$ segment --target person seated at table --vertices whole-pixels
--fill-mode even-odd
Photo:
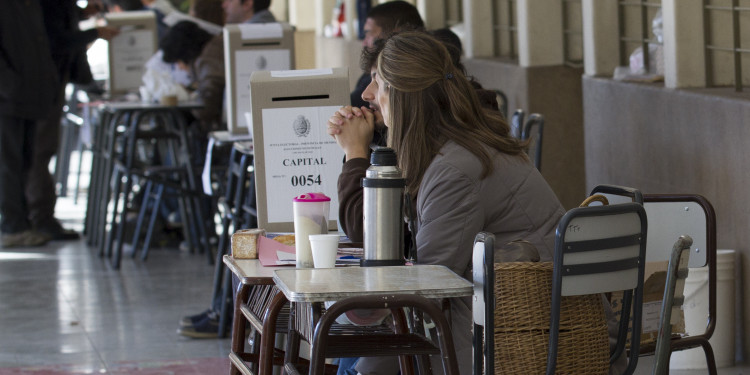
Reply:
[[[551,188],[529,160],[524,151],[524,144],[510,136],[510,127],[499,112],[483,108],[476,92],[462,71],[455,66],[445,46],[427,33],[410,31],[398,34],[386,40],[381,50],[367,51],[377,56],[370,83],[363,94],[375,111],[379,111],[388,129],[388,146],[394,149],[406,181],[406,191],[413,199],[416,213],[414,231],[419,264],[441,264],[467,279],[471,280],[471,258],[474,236],[481,231],[494,232],[499,251],[504,251],[503,245],[519,239],[527,240],[536,248],[542,261],[551,261],[554,248],[555,227],[565,211]],[[340,124],[329,122],[328,126],[336,129],[334,137],[345,153],[347,163],[354,161],[367,162],[375,122],[373,110],[363,107],[348,109],[359,116],[342,119]],[[452,327],[461,373],[471,373],[471,303],[469,298],[451,300]],[[387,364],[379,358],[360,358],[355,370],[364,375],[375,373],[396,373],[397,363]],[[439,361],[433,361],[433,368],[440,369]]]
[[[203,103],[203,107],[193,113],[198,121],[200,129],[206,133],[225,128],[222,122],[223,100],[225,81],[225,75],[223,51],[223,38],[221,34],[215,36],[200,28],[196,23],[188,21],[181,21],[174,25],[161,40],[159,44],[160,48],[163,52],[163,61],[169,63],[176,63],[179,68],[191,73],[198,97]]]
[[[363,191],[360,182],[369,166],[369,158],[346,161],[338,180],[339,218],[342,229],[353,242],[363,242],[363,237]],[[481,84],[467,75],[464,67],[461,63],[462,44],[459,38],[449,28],[427,31],[441,42],[449,52],[452,63],[469,79],[472,86],[479,96],[480,104],[486,109],[499,110],[495,92],[483,88]],[[371,147],[385,146],[387,133],[383,120],[372,95],[363,91],[362,98],[365,103],[369,103],[369,108],[373,110],[375,124]],[[351,111],[359,106],[347,106],[336,112],[330,119],[329,135],[336,134],[343,119],[363,115],[362,111]],[[372,72],[376,65],[377,53],[367,53],[363,51],[361,62],[361,67],[364,71]],[[369,48],[379,52],[386,39],[378,39],[372,43]],[[406,249],[409,249],[410,239],[407,235]]]

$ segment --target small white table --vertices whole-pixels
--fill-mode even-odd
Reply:
[[[281,269],[274,272],[273,281],[290,302],[316,302],[333,301],[348,297],[389,293],[398,294],[415,294],[428,298],[447,298],[469,296],[473,294],[473,285],[443,265],[418,265],[412,266],[364,267],[343,267],[315,269]]]
[[[351,336],[328,335],[334,318],[343,311],[359,308],[385,308],[416,307],[430,316],[438,328],[439,346],[447,373],[458,373],[451,333],[446,318],[436,304],[423,298],[437,299],[470,296],[474,285],[444,266],[436,265],[418,265],[414,266],[354,267],[316,269],[289,269],[275,270],[273,281],[289,301],[295,304],[307,303],[310,313],[304,313],[305,309],[292,307],[296,314],[309,316],[305,319],[299,316],[290,320],[290,338],[288,342],[286,363],[295,363],[298,344],[293,342],[292,335],[298,333],[307,338],[311,345],[310,374],[322,374],[325,351],[333,346],[332,353],[342,353],[343,349],[348,355],[340,356],[359,356],[371,354],[385,342],[394,346],[395,339],[380,335],[359,334],[353,342]],[[416,334],[406,334],[403,327],[397,324],[395,337],[411,341],[389,355],[422,354],[427,354],[425,343],[429,340],[420,340]],[[316,317],[320,304],[325,301],[339,301],[328,308],[329,316]],[[402,371],[411,372],[402,362]],[[359,346],[359,352],[351,350]],[[287,371],[294,370],[287,365]]]

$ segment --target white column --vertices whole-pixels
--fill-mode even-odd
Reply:
[[[619,49],[618,30],[617,1],[582,0],[583,18],[584,73],[588,76],[611,76],[619,63]]]
[[[295,22],[289,22],[299,27],[299,23],[305,23],[304,19],[314,19],[314,27],[317,36],[323,36],[325,26],[331,22],[331,17],[333,9],[336,3],[336,0],[315,0],[312,2],[309,0],[290,0],[296,4],[296,10],[294,13],[296,17]]]
[[[703,17],[702,0],[662,0],[664,62],[665,86],[669,88],[694,87],[702,87],[706,85]]]
[[[462,4],[464,17],[463,24],[465,32],[463,42],[464,53],[467,58],[482,57],[489,57],[493,55],[493,41],[494,39],[492,27],[492,7],[490,1],[481,1],[463,0]]]
[[[278,21],[288,22],[288,0],[276,0],[271,2],[269,9],[274,15]]]
[[[431,30],[441,28],[445,26],[445,12],[442,1],[428,0],[417,0],[416,6],[425,24],[426,30]]]
[[[562,1],[517,0],[519,66],[525,67],[551,65],[560,65],[564,64],[562,20]]]

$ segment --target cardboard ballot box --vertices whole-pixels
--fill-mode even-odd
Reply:
[[[327,121],[339,108],[349,104],[348,68],[344,68],[280,71],[255,71],[249,80],[252,100],[252,126],[254,137],[256,194],[257,201],[258,227],[271,232],[294,232],[293,215],[293,198],[304,193],[321,192],[331,198],[329,229],[335,229],[338,210],[337,189],[337,180],[341,170],[344,153],[333,138],[327,134]]]
[[[153,11],[147,10],[145,11],[136,11],[109,13],[105,16],[108,26],[118,27],[121,32],[108,43],[109,77],[107,86],[110,96],[122,94],[133,91],[137,92],[142,83],[142,78],[145,72],[145,64],[158,49],[156,17]]]
[[[251,112],[249,83],[251,74],[255,71],[272,70],[289,70],[295,68],[293,27],[285,23],[265,23],[261,24],[241,24],[227,25],[223,30],[226,84],[227,120],[229,132],[233,134],[246,134],[250,131],[246,114]]]

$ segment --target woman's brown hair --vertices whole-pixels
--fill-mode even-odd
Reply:
[[[388,143],[396,152],[407,181],[407,193],[416,194],[426,169],[445,143],[450,140],[465,148],[478,157],[483,165],[482,179],[493,171],[491,149],[528,159],[524,152],[525,144],[512,137],[507,123],[499,112],[482,108],[476,92],[462,72],[454,66],[448,52],[442,43],[426,33],[409,31],[396,34],[387,40],[377,59],[377,73],[385,82],[389,95]]]

